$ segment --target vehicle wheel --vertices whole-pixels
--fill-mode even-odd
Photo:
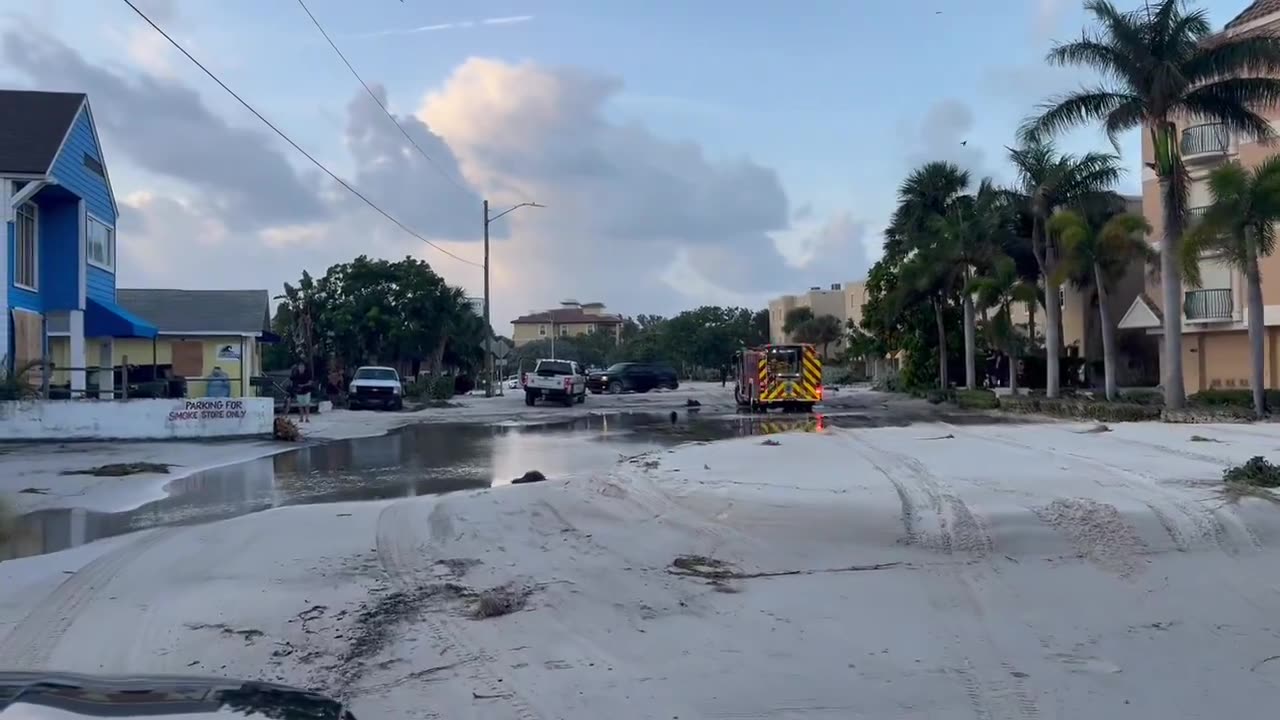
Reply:
[[[530,392],[526,392],[525,397],[525,404],[528,406],[534,406],[536,398],[534,394]]]
[[[359,403],[350,401],[348,403],[348,409],[353,411],[357,411],[362,409],[362,407]]]
[[[585,402],[587,395],[585,391],[576,397],[576,403],[581,404]]]
[[[678,381],[672,381],[669,386],[670,391],[671,390],[676,390],[680,387]]]
[[[593,394],[600,394],[601,392],[602,391],[597,389],[593,389],[589,391]]]
[[[812,413],[814,408],[814,403],[802,403],[798,409],[800,412],[807,413]]]
[[[609,394],[619,394],[623,392],[623,385],[621,381],[614,381],[609,384],[608,389]]]
[[[564,406],[569,407],[573,405],[575,401],[574,396],[570,394],[566,394],[562,401]]]
[[[389,409],[393,411],[401,411],[403,408],[403,403],[401,400],[397,400],[392,402]]]

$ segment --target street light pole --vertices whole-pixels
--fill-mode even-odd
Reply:
[[[486,333],[485,348],[485,398],[493,397],[493,361],[492,342],[493,334],[490,319],[490,254],[489,227],[492,222],[511,212],[522,207],[546,207],[535,202],[522,202],[494,216],[490,216],[489,209],[489,202],[486,198],[483,202],[483,236],[484,250],[483,265],[484,277],[483,318]]]

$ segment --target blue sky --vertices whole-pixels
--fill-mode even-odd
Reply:
[[[463,3],[420,0],[308,0],[308,5],[368,81],[384,86],[393,112],[424,119],[452,172],[475,194],[437,200],[432,211],[478,216],[474,198],[519,199],[531,191],[564,200],[536,217],[513,218],[498,249],[495,312],[515,312],[556,303],[564,295],[591,296],[625,312],[670,312],[698,302],[758,302],[772,293],[856,278],[875,256],[896,185],[913,164],[931,159],[955,160],[979,174],[1008,179],[1003,152],[1018,124],[1039,99],[1089,80],[1087,73],[1046,68],[1041,60],[1053,41],[1078,33],[1085,20],[1078,0],[814,0],[794,5],[760,0],[622,3],[546,0]],[[117,195],[134,195],[119,232],[122,245],[136,237],[138,264],[121,271],[126,284],[224,287],[277,284],[363,250],[392,256],[424,249],[384,221],[348,208],[279,226],[245,217],[199,177],[147,159],[148,144],[130,141],[130,109],[150,100],[94,88],[112,78],[192,89],[217,122],[260,134],[259,124],[117,1],[51,0],[47,4],[1,0],[2,23],[31,38],[34,29],[79,55],[90,68],[76,74],[29,61],[0,63],[0,83],[83,90],[113,123],[104,140]],[[410,213],[414,197],[453,192],[427,174],[390,178],[384,158],[356,155],[350,126],[360,89],[293,0],[139,0],[137,4],[291,136],[344,177],[366,177],[390,211]],[[280,140],[261,136],[262,147],[287,159],[304,186],[331,200],[336,191]],[[664,214],[663,205],[628,205],[632,198],[678,204],[670,221],[633,234],[616,219]],[[435,236],[466,258],[480,257],[474,240],[446,222]],[[451,281],[479,290],[475,269],[440,258],[438,267]],[[1218,26],[1247,6],[1244,0],[1205,0]],[[1105,139],[1086,130],[1060,140],[1070,150],[1106,149]],[[543,98],[561,98],[582,104],[538,124]],[[1136,137],[1123,145],[1130,173],[1121,190],[1139,190]],[[221,260],[244,251],[270,267],[246,273]],[[589,156],[607,164],[587,183],[577,163]],[[396,129],[390,131],[370,152],[395,155]],[[661,177],[699,177],[664,196]],[[196,273],[186,265],[193,247],[210,255]],[[503,104],[523,88],[545,88],[522,99],[519,108]],[[376,242],[351,242],[351,227],[367,228]],[[497,162],[494,147],[524,143]],[[190,238],[189,247],[174,249],[174,235]],[[187,122],[176,114],[162,134]],[[752,220],[716,226],[736,214]],[[194,124],[186,142],[202,142]]]

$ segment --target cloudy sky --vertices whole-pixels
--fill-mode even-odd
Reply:
[[[913,164],[943,158],[999,180],[1009,179],[1004,150],[1022,118],[1045,96],[1091,80],[1079,71],[1047,69],[1040,60],[1053,41],[1079,32],[1083,22],[1079,0],[814,0],[793,4],[764,0],[597,2],[582,0],[307,0],[308,7],[430,160],[425,160],[344,67],[295,0],[134,0],[139,7],[293,140],[393,217],[467,263],[431,248],[354,198],[238,104],[118,0],[0,0],[0,86],[88,92],[120,206],[120,286],[280,289],[281,283],[363,253],[390,258],[412,254],[426,259],[451,282],[480,294],[481,198],[499,210],[525,200],[548,206],[517,211],[493,225],[494,328],[505,334],[511,317],[570,298],[601,301],[617,312],[667,314],[702,303],[762,304],[771,295],[860,278],[877,254],[897,183]],[[1203,0],[1217,26],[1244,8],[1247,0]],[[1061,141],[1070,150],[1105,149],[1102,136],[1083,130]],[[1137,137],[1129,137],[1123,151],[1131,171],[1121,190],[1138,191]]]

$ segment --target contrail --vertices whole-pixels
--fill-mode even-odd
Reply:
[[[534,19],[534,15],[518,15],[482,19],[477,21],[467,20],[427,25],[405,29],[395,29],[363,33],[356,36],[365,38],[407,35],[448,30],[472,28],[478,25],[508,25],[528,22]]]

